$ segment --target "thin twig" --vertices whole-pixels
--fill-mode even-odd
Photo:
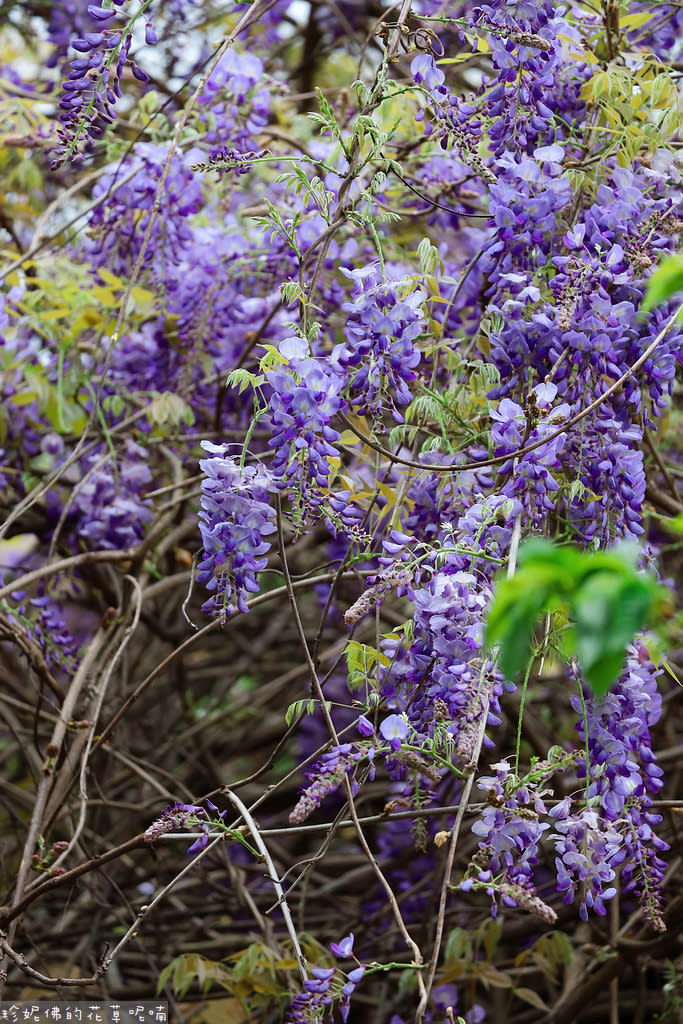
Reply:
[[[57,751],[46,765],[38,786],[35,801],[17,877],[11,905],[12,910],[20,903],[27,883],[32,858],[42,827],[43,817],[53,780],[53,773],[50,766],[60,751],[81,690],[107,638],[106,629],[100,628],[91,641],[69,687],[47,749]],[[17,922],[13,921],[8,932],[8,941],[11,946]],[[0,963],[0,993],[3,985],[2,967]]]
[[[81,762],[79,785],[81,797],[80,801],[79,818],[73,833],[70,838],[68,848],[62,852],[52,866],[52,870],[61,864],[78,842],[84,826],[88,799],[86,783],[90,756],[101,710],[109,684],[115,669],[139,623],[142,602],[139,582],[130,576],[125,577],[132,587],[136,598],[132,620],[126,628],[113,656],[109,659],[99,684],[98,690],[93,706],[89,712],[90,725]]]
[[[451,834],[448,853],[441,888],[433,948],[424,992],[417,1009],[415,1020],[417,1024],[423,1024],[429,997],[435,978],[443,936],[447,901],[456,849],[462,823],[468,804],[475,777],[475,768],[466,780]],[[486,729],[489,707],[489,693],[487,689],[483,695],[481,717],[471,763],[476,766],[480,756]]]
[[[152,682],[178,657],[196,644],[208,634],[237,621],[243,613],[237,610],[226,623],[219,618],[215,618],[187,639],[158,664],[127,698],[99,736],[93,749],[103,743],[133,703],[135,703]],[[288,587],[285,585],[256,596],[247,602],[250,610],[288,594]],[[292,581],[290,586],[295,590],[303,590],[311,588],[317,584],[331,581],[336,577],[336,573],[329,572],[320,574],[307,579]],[[349,572],[349,577],[357,574]],[[368,570],[368,575],[373,571]]]
[[[284,891],[267,847],[261,836],[257,825],[247,808],[238,796],[227,787],[223,791],[238,810],[245,822],[249,827],[251,836],[263,857],[278,898],[279,905],[294,948],[302,982],[308,981],[307,964],[306,959],[301,949],[291,916]]]
[[[72,556],[44,565],[21,576],[0,588],[0,601],[17,590],[22,590],[37,581],[69,569],[91,564],[124,562],[133,560],[138,550],[133,548],[116,551],[110,550],[103,550],[87,552]]]

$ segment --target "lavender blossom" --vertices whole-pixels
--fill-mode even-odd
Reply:
[[[356,764],[368,753],[368,748],[359,748],[351,744],[342,744],[323,755],[321,759],[305,776],[312,782],[302,793],[296,805],[290,814],[289,819],[292,824],[301,824],[318,807],[326,796],[334,791],[341,785],[345,775],[351,772]]]
[[[151,487],[152,475],[147,463],[147,452],[139,445],[129,439],[125,444],[123,454],[114,464],[111,459],[103,461],[100,455],[92,455],[85,460],[83,480],[74,493],[72,508],[77,517],[79,538],[92,548],[121,549],[132,548],[142,539],[144,525],[153,519],[151,502],[143,497],[143,492]]]
[[[76,162],[82,161],[86,150],[90,144],[102,137],[106,127],[116,119],[115,105],[122,94],[121,83],[125,67],[129,67],[134,77],[141,82],[148,82],[148,75],[128,56],[133,38],[126,23],[123,28],[111,27],[127,0],[114,0],[114,6],[106,8],[91,4],[87,8],[92,27],[80,37],[71,40],[71,47],[81,55],[70,62],[70,70],[62,85],[58,131],[59,145],[53,154],[53,169],[70,159]]]
[[[369,267],[343,272],[354,281],[354,301],[341,306],[349,315],[345,326],[346,342],[336,347],[332,356],[333,362],[339,365],[349,377],[348,389],[351,403],[362,413],[368,412],[377,418],[381,415],[385,402],[396,421],[403,421],[396,405],[407,405],[413,397],[408,386],[416,377],[415,369],[420,365],[421,354],[414,344],[426,327],[420,307],[426,296],[407,280],[383,282],[381,266],[375,263]]]
[[[156,198],[156,193],[167,155],[167,146],[138,142],[123,167],[116,165],[103,175],[93,191],[100,201],[89,216],[90,257],[94,268],[102,267],[123,276],[129,273],[137,258]],[[172,158],[161,198],[160,215],[156,217],[145,256],[145,266],[151,266],[166,281],[169,275],[169,265],[177,264],[193,237],[188,221],[202,206],[202,195],[198,177],[190,170],[191,156],[176,150]],[[129,181],[117,184],[128,171],[135,172]]]
[[[538,863],[539,845],[543,835],[551,826],[541,818],[548,812],[540,795],[528,786],[515,786],[510,774],[510,766],[506,760],[493,766],[496,771],[496,776],[480,778],[478,787],[488,793],[488,805],[471,828],[474,834],[480,836],[481,862],[486,863],[486,872],[502,873],[506,883],[521,886],[527,899],[533,888],[533,867]],[[510,892],[506,892],[506,899],[511,899]],[[485,881],[480,872],[479,881]]]
[[[200,118],[205,127],[205,138],[210,147],[211,158],[217,160],[228,150],[238,163],[259,148],[256,141],[269,116],[272,84],[265,75],[262,61],[252,53],[240,53],[231,48],[223,57],[212,73],[199,100]]]
[[[199,463],[204,475],[199,522],[203,545],[203,555],[196,578],[214,594],[202,607],[205,612],[228,616],[238,609],[244,613],[248,612],[247,597],[259,591],[257,574],[266,567],[270,541],[263,539],[275,532],[275,514],[269,503],[274,484],[270,473],[262,466],[240,467],[229,454],[229,446],[203,441],[202,446],[210,455]]]
[[[272,434],[269,444],[275,451],[270,470],[281,488],[290,488],[297,493],[300,509],[317,509],[322,503],[321,491],[328,489],[330,472],[330,459],[338,455],[332,443],[339,438],[339,432],[331,426],[331,421],[343,404],[340,394],[341,379],[324,361],[306,356],[307,345],[299,338],[290,338],[281,343],[281,350],[290,360],[286,367],[266,373],[266,379],[271,391],[267,418]]]
[[[554,840],[556,853],[557,889],[564,894],[563,903],[573,903],[578,893],[580,900],[579,912],[582,920],[587,921],[589,908],[601,915],[606,914],[605,901],[616,895],[616,888],[608,884],[615,878],[615,868],[625,859],[621,835],[593,810],[585,810],[576,816],[570,816],[556,823],[557,833],[549,837]]]
[[[289,1006],[286,1018],[286,1024],[311,1024],[322,1019],[323,1010],[332,1003],[334,996],[331,986],[336,974],[335,968],[314,968],[311,973],[313,977],[303,982],[304,992],[296,996]]]
[[[149,843],[155,842],[166,833],[178,830],[186,830],[194,827],[206,816],[206,811],[200,805],[192,805],[176,802],[165,809],[162,815],[149,826],[144,834],[145,841]]]
[[[659,719],[662,703],[656,681],[657,673],[643,644],[636,642],[629,650],[625,670],[616,686],[601,701],[589,698],[585,701],[588,727],[589,775],[589,797],[599,798],[605,816],[622,835],[625,891],[635,891],[641,900],[646,914],[656,928],[663,930],[659,897],[665,866],[658,853],[668,849],[668,845],[658,837],[653,827],[660,823],[661,817],[650,810],[652,798],[661,789],[663,773],[651,749],[650,728]],[[579,737],[586,742],[583,716],[576,725]],[[576,711],[580,709],[579,696],[570,698]]]

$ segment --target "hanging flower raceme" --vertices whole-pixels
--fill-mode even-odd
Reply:
[[[290,814],[289,819],[292,824],[300,824],[315,810],[319,807],[325,797],[340,787],[346,774],[351,773],[356,764],[366,756],[369,756],[372,749],[371,745],[355,745],[347,743],[334,747],[327,753],[306,774],[310,783],[303,791],[296,805]],[[357,791],[357,784],[352,784],[352,790]]]
[[[114,0],[112,8],[90,4],[87,9],[93,27],[80,37],[71,40],[71,47],[80,55],[70,62],[67,78],[62,84],[62,96],[59,106],[59,144],[53,153],[53,169],[69,160],[81,162],[89,145],[101,138],[107,125],[113,123],[117,116],[115,109],[117,101],[122,95],[121,83],[126,66],[139,82],[148,82],[148,76],[129,56],[132,40],[131,19],[121,20],[117,15],[127,15],[127,0]],[[156,35],[148,22],[145,33],[146,44],[156,43]]]
[[[426,296],[408,280],[384,281],[381,265],[376,263],[366,268],[343,272],[354,281],[354,302],[343,304],[342,309],[349,314],[345,327],[346,341],[334,350],[333,359],[349,378],[348,389],[351,403],[361,412],[380,417],[385,406],[399,423],[403,419],[396,405],[407,405],[413,398],[408,385],[416,379],[415,371],[421,360],[421,354],[415,343],[425,329],[425,322],[420,307]]]
[[[262,466],[240,466],[229,453],[229,444],[216,445],[204,440],[201,445],[210,455],[199,462],[204,475],[199,522],[203,545],[203,553],[196,578],[212,593],[212,597],[202,606],[205,612],[228,616],[238,609],[245,614],[248,610],[247,597],[259,591],[257,574],[266,567],[270,541],[263,539],[276,531],[275,514],[269,503],[270,495],[275,489],[271,474]]]
[[[553,437],[561,423],[569,417],[570,410],[566,403],[552,408],[552,403],[558,393],[554,384],[544,384],[532,389],[527,398],[524,408],[508,399],[503,399],[497,409],[490,411],[494,423],[492,433],[493,452],[497,456],[510,453],[511,458],[497,468],[499,477],[502,481],[501,494],[519,499],[533,524],[539,526],[548,512],[553,510],[554,503],[550,496],[559,490],[559,486],[551,470],[561,470],[560,455],[566,439],[564,432]],[[515,453],[526,446],[535,444],[547,436],[552,439],[516,459]]]
[[[646,915],[656,929],[664,930],[659,901],[659,894],[666,865],[657,854],[669,846],[657,836],[653,827],[661,822],[661,816],[651,809],[652,799],[661,789],[663,773],[651,748],[650,729],[660,718],[662,702],[656,683],[657,672],[644,645],[636,641],[630,650],[625,669],[618,683],[600,700],[590,698],[585,701],[586,717],[579,720],[576,727],[581,741],[587,744],[590,757],[588,795],[600,802],[605,817],[622,836],[626,860],[623,872],[626,891],[635,891],[641,900]],[[582,711],[581,698],[572,695],[571,702],[575,711]]]
[[[583,921],[588,921],[588,909],[594,910],[602,916],[606,913],[604,902],[616,895],[616,888],[609,884],[615,879],[615,869],[624,859],[621,835],[593,810],[587,809],[576,815],[569,815],[556,822],[557,834],[550,837],[555,840],[557,880],[557,889],[564,894],[564,903],[572,903],[578,894],[580,899],[580,915]]]
[[[484,181],[490,184],[495,182],[496,178],[489,166],[482,161],[478,153],[482,130],[482,122],[475,117],[476,108],[453,95],[445,84],[445,76],[442,70],[436,66],[432,54],[419,54],[411,63],[411,72],[416,83],[422,86],[430,101],[430,112],[425,129],[425,135],[439,138],[441,148],[445,150],[455,147],[463,163],[471,168]],[[415,119],[421,122],[425,117],[425,111],[421,109]]]
[[[169,144],[159,145],[139,141],[123,164],[114,165],[104,173],[93,191],[100,201],[89,217],[88,229],[91,242],[88,247],[92,265],[97,268],[104,267],[118,275],[127,275],[135,263],[155,204],[159,180],[164,172]],[[144,263],[164,278],[165,287],[171,288],[169,265],[176,265],[194,240],[188,220],[201,209],[203,201],[199,179],[190,168],[188,158],[179,150],[173,153],[166,175],[157,216],[154,220],[149,243],[145,252]]]
[[[143,494],[151,485],[152,475],[147,463],[147,454],[141,446],[130,440],[125,443],[123,456],[114,461],[96,454],[85,459],[83,479],[75,490],[72,507],[78,518],[78,536],[89,548],[122,549],[133,547],[142,539],[144,524],[152,521],[151,503]]]
[[[280,343],[280,353],[288,361],[285,365],[266,373],[266,380],[271,389],[268,410],[263,419],[269,424],[272,436],[268,443],[275,451],[270,470],[279,488],[289,490],[293,495],[298,524],[306,513],[314,512],[322,506],[323,493],[329,486],[331,468],[329,460],[339,455],[333,445],[340,435],[331,425],[331,421],[344,404],[340,394],[344,378],[323,360],[309,357],[307,343],[299,337],[290,337]]]
[[[263,62],[252,53],[240,53],[229,49],[212,73],[199,100],[200,120],[206,125],[205,140],[209,145],[211,158],[221,161],[234,160],[239,169],[245,158],[256,156],[259,149],[256,140],[268,119],[271,101],[270,80],[265,77]]]
[[[544,832],[551,826],[540,818],[548,811],[539,793],[532,786],[514,786],[509,762],[503,761],[492,766],[497,775],[480,779],[477,786],[488,794],[488,802],[481,816],[472,827],[473,833],[480,837],[479,850],[476,860],[479,868],[474,875],[475,881],[488,883],[495,879],[495,886],[490,895],[500,894],[505,904],[509,906],[520,905],[536,913],[540,913],[540,905],[535,907],[531,902],[535,894],[533,879],[533,868],[538,862],[539,845]],[[548,908],[539,915],[547,916]]]
[[[337,990],[333,986],[337,972],[335,968],[313,968],[312,977],[304,981],[303,991],[292,1000],[285,1019],[285,1024],[311,1024],[315,1022],[322,1021],[326,1008],[330,1006],[334,1000]]]

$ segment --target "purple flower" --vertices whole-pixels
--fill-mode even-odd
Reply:
[[[205,139],[211,148],[210,152],[213,157],[226,150],[241,153],[258,150],[257,139],[270,114],[271,94],[264,72],[263,62],[253,53],[240,53],[231,48],[223,57],[211,75],[199,100],[201,110],[200,117],[206,127]]]
[[[138,142],[124,164],[112,166],[100,179],[93,193],[100,201],[90,215],[88,229],[90,239],[89,254],[93,267],[103,267],[122,276],[128,275],[136,260],[156,197],[157,187],[167,155],[167,146]],[[190,167],[188,158],[176,151],[172,159],[161,199],[159,214],[153,226],[150,241],[145,254],[145,267],[151,267],[163,278],[165,289],[169,284],[170,268],[179,264],[193,238],[188,221],[202,206],[202,195],[199,179]],[[134,172],[130,180],[120,185],[120,179],[130,172]]]
[[[139,445],[130,440],[125,443],[123,455],[116,458],[116,463],[110,458],[93,455],[84,460],[82,482],[75,488],[72,507],[78,519],[78,537],[91,548],[122,549],[133,547],[142,539],[145,524],[152,520],[151,502],[142,496],[152,482],[152,475],[147,465],[147,452]]]
[[[330,425],[332,420],[343,404],[340,394],[342,381],[340,375],[322,359],[292,357],[286,367],[268,372],[265,377],[271,389],[267,418],[272,436],[268,443],[274,450],[271,471],[280,489],[290,488],[296,494],[298,510],[296,517],[298,526],[305,513],[317,511],[322,505],[322,492],[329,488],[330,459],[338,456],[333,444],[339,437],[339,432]],[[282,343],[292,342],[293,351],[299,351],[301,339],[295,338]]]
[[[117,117],[115,107],[122,94],[121,84],[127,65],[137,81],[146,82],[150,78],[128,57],[133,38],[126,26],[122,29],[110,24],[117,15],[125,12],[115,9],[124,6],[125,0],[115,0],[115,6],[110,8],[92,4],[87,7],[87,14],[101,30],[97,32],[84,31],[82,35],[71,39],[71,47],[83,56],[70,62],[70,70],[62,84],[62,96],[59,106],[58,146],[53,153],[53,169],[68,161],[81,162],[89,146],[101,138],[105,130]],[[150,25],[145,34],[147,43],[155,35]],[[53,26],[54,33],[60,24],[58,19]],[[63,45],[63,36],[59,34],[58,42]],[[80,30],[81,18],[76,20]]]
[[[116,12],[111,8],[103,8],[99,6],[89,5],[87,9],[90,15],[97,20],[102,21],[106,21],[112,18]]]
[[[285,1019],[288,1024],[307,1024],[320,1019],[320,1014],[325,1006],[329,1006],[333,999],[332,982],[335,977],[336,972],[335,968],[314,968],[311,973],[313,977],[303,982],[304,992],[296,996],[290,1005]]]
[[[334,348],[332,360],[346,374],[351,403],[362,413],[368,412],[377,417],[381,415],[385,401],[395,420],[403,421],[396,405],[407,405],[413,397],[408,385],[416,378],[416,369],[422,359],[415,343],[426,327],[420,307],[426,296],[409,281],[383,281],[380,264],[375,264],[358,270],[342,271],[354,281],[354,301],[343,305],[343,309],[349,314],[345,326],[346,342]]]
[[[646,915],[657,930],[663,926],[658,898],[666,865],[658,855],[669,846],[656,835],[653,827],[662,819],[649,810],[652,797],[660,790],[662,772],[651,749],[650,726],[656,723],[661,713],[662,700],[657,688],[657,672],[643,644],[636,642],[629,650],[625,669],[618,683],[599,701],[586,699],[591,782],[589,792],[590,797],[599,797],[604,815],[620,833],[623,843],[621,859],[625,861],[622,873],[625,891],[634,890],[641,900]],[[580,739],[585,742],[583,715],[576,726]],[[578,696],[570,699],[575,710],[581,710]]]
[[[333,954],[339,958],[347,958],[352,956],[354,941],[354,937],[353,933],[351,933],[337,943],[332,942],[330,945]]]
[[[400,749],[401,743],[408,735],[408,726],[404,718],[396,714],[392,714],[385,719],[381,724],[379,730],[382,737],[390,743],[392,750],[396,751]]]
[[[187,855],[192,856],[206,848],[209,841],[209,835],[212,830],[222,825],[228,810],[218,813],[218,808],[209,800],[205,800],[206,808],[196,805],[190,805],[177,802],[166,808],[161,817],[154,822],[145,832],[144,837],[147,842],[154,842],[166,833],[178,830],[185,831],[194,831],[198,828],[201,833],[188,848]]]
[[[362,736],[367,737],[374,735],[375,731],[373,724],[363,715],[361,715],[358,720],[358,729]]]
[[[473,833],[481,837],[480,848],[485,850],[492,872],[503,872],[506,882],[518,883],[527,886],[532,882],[533,867],[538,861],[539,844],[544,832],[551,826],[540,819],[546,812],[546,807],[540,796],[528,787],[515,786],[507,760],[493,766],[496,770],[496,776],[481,778],[477,786],[489,794],[489,803],[472,827]]]
[[[445,76],[442,70],[436,67],[433,56],[430,54],[423,53],[415,57],[411,64],[411,73],[415,81],[419,84],[424,83],[427,89],[431,91],[442,85],[445,81]]]
[[[165,809],[161,817],[148,827],[144,835],[145,841],[152,843],[166,833],[178,830],[185,830],[196,826],[206,814],[203,808],[197,805],[190,805],[176,802]]]
[[[272,477],[264,467],[240,467],[229,454],[229,446],[203,441],[202,446],[211,456],[199,462],[204,475],[199,522],[203,545],[203,557],[199,564],[197,578],[214,595],[202,606],[205,611],[229,616],[237,609],[247,613],[247,596],[258,592],[257,574],[266,567],[270,541],[263,539],[275,532],[275,514],[269,503],[270,495],[274,488]]]
[[[341,993],[343,997],[339,1005],[339,1009],[342,1021],[346,1024],[350,1010],[350,999],[356,987],[363,977],[366,969],[365,966],[359,966],[348,973],[346,983],[342,986]]]
[[[342,744],[323,755],[320,761],[316,763],[306,775],[310,782],[309,786],[304,789],[296,805],[289,816],[289,821],[294,824],[300,824],[318,807],[326,796],[336,790],[342,783],[345,775],[351,772],[356,764],[366,755],[371,756],[367,746],[359,749],[350,744]]]
[[[559,833],[549,837],[555,841],[557,880],[558,890],[564,894],[564,903],[572,903],[578,893],[580,897],[580,917],[586,922],[589,909],[593,909],[602,916],[607,912],[603,902],[616,895],[616,888],[608,884],[615,878],[615,867],[623,860],[622,837],[607,822],[603,822],[595,811],[585,810],[579,815],[566,818],[558,822],[556,826]]]

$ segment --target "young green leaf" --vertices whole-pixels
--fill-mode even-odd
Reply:
[[[605,693],[618,676],[623,665],[627,645],[645,624],[655,596],[649,580],[634,573],[629,576],[612,571],[599,571],[589,576],[577,591],[572,601],[576,635],[577,654],[584,673],[594,692],[599,696]]]
[[[665,258],[649,279],[647,284],[646,295],[641,307],[644,312],[648,312],[654,307],[663,303],[676,293],[683,290],[683,252]]]
[[[533,628],[538,617],[548,606],[559,602],[558,585],[558,573],[553,565],[533,564],[520,569],[512,578],[501,580],[489,613],[486,629],[486,637],[489,644],[500,645],[500,666],[507,677],[512,678],[521,670],[529,655]]]
[[[529,657],[534,627],[541,613],[566,607],[573,627],[569,639],[587,681],[598,696],[604,694],[618,677],[625,658],[626,648],[636,634],[645,627],[659,599],[661,589],[653,578],[637,570],[639,548],[634,544],[622,544],[608,551],[589,553],[568,545],[558,546],[539,538],[528,541],[520,548],[517,571],[513,577],[500,579],[489,613],[486,629],[487,642],[500,647],[499,664],[506,677],[511,678],[520,673]]]

